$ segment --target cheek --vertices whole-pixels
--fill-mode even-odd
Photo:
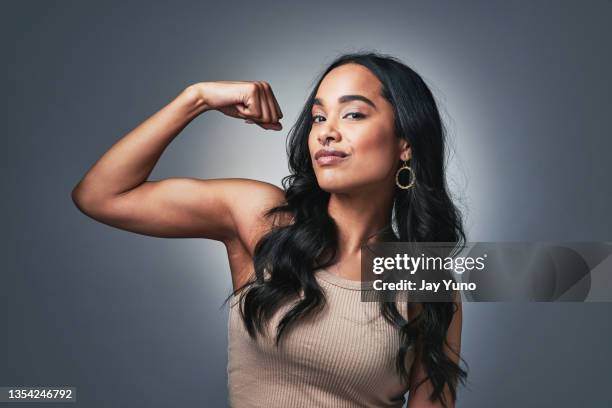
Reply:
[[[311,130],[311,131],[308,136],[308,145],[309,151],[312,157],[317,150],[321,147],[319,142],[317,136],[316,130]]]
[[[367,179],[374,180],[381,180],[387,178],[394,170],[395,163],[392,159],[392,154],[387,150],[378,146],[373,146],[370,150],[359,155],[358,159],[353,164],[359,168],[359,172],[364,175]]]
[[[394,135],[386,130],[379,129],[372,129],[366,134],[359,138],[355,138],[353,142],[355,156],[359,165],[369,169],[368,172],[378,172],[382,174],[388,173],[389,169],[394,167],[397,161],[393,158],[398,156],[398,147]]]
[[[370,180],[384,180],[394,174],[399,155],[399,148],[394,135],[386,132],[381,132],[377,133],[373,131],[366,137],[354,140],[355,154],[355,161],[351,164],[358,168],[360,173],[366,178]]]

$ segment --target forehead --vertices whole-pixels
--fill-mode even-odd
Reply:
[[[366,96],[371,99],[376,99],[380,98],[381,84],[377,77],[367,68],[361,65],[352,63],[342,65],[331,70],[322,80],[317,91],[317,97],[324,100],[327,103],[335,102],[338,96],[349,94],[360,94]]]

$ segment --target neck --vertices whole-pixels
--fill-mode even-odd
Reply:
[[[328,205],[328,212],[337,225],[339,242],[338,253],[338,258],[341,259],[355,255],[359,255],[361,246],[366,243],[382,242],[391,235],[391,216],[393,205],[393,189],[386,188],[373,191],[365,189],[358,192],[346,193],[332,193]]]

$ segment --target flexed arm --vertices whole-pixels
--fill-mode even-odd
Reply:
[[[169,103],[115,143],[89,170],[71,192],[73,201],[82,212],[99,221],[123,229],[143,234],[165,237],[202,237],[224,241],[236,235],[238,228],[236,221],[239,210],[236,205],[245,193],[256,201],[251,205],[257,206],[280,199],[279,189],[267,183],[243,179],[219,179],[203,180],[192,178],[171,178],[159,181],[146,181],[166,147],[195,117],[211,109],[218,110],[229,116],[250,121],[265,129],[280,130],[282,114],[270,87],[266,82],[232,81],[199,82],[188,87]]]

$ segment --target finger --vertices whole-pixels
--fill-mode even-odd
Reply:
[[[266,129],[265,125],[264,124],[259,122],[255,120],[249,119],[244,120],[244,122],[248,124],[254,124],[264,129]]]
[[[283,129],[282,124],[280,122],[276,122],[278,123],[271,124],[271,129],[274,130],[279,131]]]
[[[227,106],[225,107],[219,108],[218,110],[226,115],[236,118],[244,118],[244,116],[240,111],[237,106]]]
[[[278,119],[279,119],[275,104],[273,100],[274,98],[272,94],[270,84],[264,81],[263,84],[264,89],[265,93],[265,98],[268,105],[269,110],[270,114],[270,123],[278,123]]]
[[[252,116],[252,114],[249,109],[245,104],[240,104],[242,103],[235,105],[235,108],[239,116],[239,117],[244,118]]]
[[[274,102],[276,113],[277,111],[277,116],[278,120],[282,119],[283,118],[283,114],[281,109],[275,96],[271,86],[269,88],[270,95],[271,93],[273,104]]]
[[[262,123],[261,126],[265,128],[267,130],[274,130],[278,131],[282,130],[282,124],[279,122],[275,122],[277,123]]]
[[[268,123],[271,121],[271,117],[268,104],[267,99],[265,88],[262,83],[258,81],[259,90],[259,94],[260,108],[262,112],[261,118],[258,120],[259,122]]]
[[[237,104],[237,107],[245,117],[250,118],[257,119],[261,118],[262,112],[260,107],[259,96],[259,86],[254,82],[250,82],[252,83],[248,84],[249,90],[245,99],[242,104]],[[244,109],[241,108],[244,107]]]
[[[270,124],[261,123],[248,119],[247,118],[244,122],[248,124],[255,124],[262,128],[262,129],[269,130],[275,130],[279,131],[282,130],[282,124],[279,123],[281,122]]]
[[[255,124],[259,126],[260,127],[265,130],[269,130],[270,129],[272,125],[268,123],[255,122]]]

